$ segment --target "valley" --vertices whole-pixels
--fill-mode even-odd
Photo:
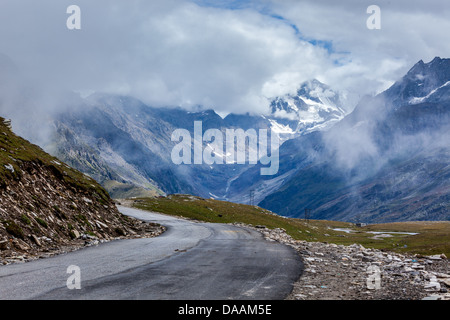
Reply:
[[[450,117],[448,106],[449,59],[436,58],[429,63],[419,62],[401,79],[384,92],[374,97],[365,97],[353,108],[344,105],[345,99],[325,85],[315,80],[302,84],[295,95],[273,98],[270,115],[230,114],[223,118],[212,110],[190,112],[180,109],[153,108],[132,97],[95,94],[83,101],[84,106],[54,118],[55,130],[45,149],[71,165],[93,177],[118,197],[140,196],[144,193],[163,194],[189,194],[247,204],[253,203],[284,216],[299,217],[306,208],[312,209],[312,216],[317,219],[372,223],[424,220],[449,220],[449,166],[448,124]],[[232,153],[226,149],[226,132],[237,129],[249,133],[268,129],[278,136],[280,147],[271,159],[258,156],[260,141],[249,141],[241,146],[235,145],[234,153],[245,155],[239,162],[228,161]],[[260,174],[267,167],[260,160],[275,162],[275,156],[278,160],[277,170],[268,175]],[[190,137],[190,144],[172,140],[172,133],[181,130]],[[208,156],[208,164],[194,157],[199,146]],[[172,161],[173,149],[183,156],[182,161]],[[202,133],[215,132],[214,136],[204,139]],[[202,123],[201,131],[195,129],[195,123]],[[249,156],[257,155],[256,161]]]

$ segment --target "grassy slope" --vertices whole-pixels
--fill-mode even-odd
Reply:
[[[159,190],[155,187],[149,185],[147,189],[137,186],[131,184],[127,184],[123,183],[113,180],[107,180],[101,183],[105,189],[106,189],[112,198],[119,199],[137,197],[153,197],[158,196],[163,194],[163,192]]]
[[[357,227],[350,223],[336,221],[316,220],[305,221],[301,219],[286,218],[272,214],[268,211],[259,207],[201,198],[188,195],[171,195],[167,197],[137,199],[133,205],[137,208],[209,222],[218,223],[242,223],[254,225],[263,225],[269,228],[282,228],[296,240],[317,241],[347,245],[358,243],[368,248],[374,248],[399,252],[417,253],[427,255],[444,253],[450,258],[450,222],[412,222],[369,225],[365,227]],[[420,233],[416,235],[392,234],[392,237],[373,239],[374,235],[370,231],[387,231]],[[352,229],[351,233],[332,230],[336,228]]]

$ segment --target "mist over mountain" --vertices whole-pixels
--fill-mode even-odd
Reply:
[[[101,183],[113,197],[157,195],[168,193],[186,193],[243,203],[254,203],[286,216],[301,217],[305,208],[311,208],[315,219],[364,220],[368,222],[448,219],[449,188],[448,183],[450,73],[448,59],[436,58],[428,63],[420,61],[402,78],[385,91],[373,97],[365,97],[354,108],[347,96],[314,79],[300,84],[296,93],[271,98],[269,114],[231,113],[223,118],[213,110],[199,105],[196,111],[173,107],[152,107],[131,96],[97,93],[87,97],[59,88],[49,88],[26,79],[9,58],[0,55],[0,70],[5,70],[0,76],[0,106],[4,117],[11,118],[15,131],[52,154]],[[228,129],[271,129],[279,136],[281,143],[279,151],[279,171],[273,176],[260,175],[261,164],[217,164],[175,165],[171,158],[171,151],[176,143],[170,140],[175,129],[186,129],[194,139],[194,121],[201,121],[203,132],[209,129],[217,129],[224,133]],[[226,157],[225,152],[215,152],[216,157]],[[202,141],[203,147],[210,148],[207,142]]]
[[[302,217],[305,208],[312,209],[313,218],[377,222],[415,220],[449,220],[450,179],[450,169],[448,162],[450,151],[450,102],[449,97],[450,59],[436,58],[428,63],[418,62],[406,75],[387,90],[372,98],[362,100],[357,106],[354,111],[331,129],[316,136],[312,148],[307,137],[299,137],[295,144],[306,146],[306,150],[302,150],[291,155],[295,162],[295,174],[276,191],[267,196],[260,202],[261,206],[287,216]],[[288,147],[284,144],[281,149]]]
[[[131,97],[97,93],[90,96],[78,107],[57,115],[54,122],[56,130],[48,147],[50,152],[104,184],[106,188],[120,184],[152,190],[158,194],[167,193],[189,193],[207,197],[224,199],[228,197],[229,186],[241,173],[255,165],[247,163],[241,164],[217,164],[175,165],[171,158],[171,153],[176,143],[170,140],[172,133],[178,129],[188,130],[194,140],[194,121],[201,121],[203,133],[209,129],[217,129],[224,133],[228,129],[256,130],[263,129],[272,129],[280,138],[282,142],[315,130],[322,129],[344,117],[345,111],[340,106],[335,106],[330,98],[339,99],[337,94],[318,81],[301,85],[296,98],[288,97],[273,99],[273,112],[269,115],[230,114],[223,118],[212,110],[189,111],[178,108],[155,108]],[[225,150],[221,150],[214,155],[225,159],[226,155]],[[278,115],[281,109],[290,119]],[[247,153],[253,147],[249,145],[244,147]],[[202,141],[203,147],[208,148],[208,144]],[[245,197],[239,201],[247,201]]]
[[[280,139],[280,144],[301,135],[327,128],[344,117],[346,112],[341,101],[342,94],[315,80],[300,84],[295,95],[287,95],[271,99],[271,112],[267,114],[231,113],[224,117],[219,116],[214,110],[199,106],[196,111],[171,106],[165,107],[152,107],[131,96],[102,93],[96,93],[83,97],[62,87],[50,87],[27,78],[8,56],[1,56],[0,64],[5,71],[0,77],[6,85],[0,88],[0,104],[3,115],[11,119],[15,131],[77,169],[92,177],[106,188],[113,197],[156,195],[167,193],[187,193],[208,197],[227,199],[231,183],[254,164],[221,164],[174,165],[170,154],[176,142],[171,141],[171,134],[178,129],[187,129],[194,139],[194,121],[202,121],[203,132],[209,129],[217,129],[224,133],[228,129],[258,130],[263,129],[272,130]],[[227,153],[215,152],[215,157],[224,158]],[[248,193],[237,201],[248,202]],[[244,145],[245,152],[257,152]],[[204,148],[211,148],[208,144],[202,141]]]

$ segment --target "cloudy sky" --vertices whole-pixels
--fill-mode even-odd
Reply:
[[[176,105],[190,108],[198,104],[222,112],[265,112],[268,105],[267,98],[295,91],[302,81],[315,78],[338,90],[344,90],[360,95],[377,93],[385,89],[404,74],[419,60],[427,62],[437,56],[450,58],[450,6],[447,0],[369,0],[318,1],[288,0],[246,0],[240,1],[186,0],[39,0],[0,0],[0,52],[13,60],[23,75],[52,87],[65,87],[85,94],[98,91],[133,95],[154,106]],[[69,30],[65,24],[68,18],[67,7],[74,4],[81,8],[81,30]],[[367,13],[367,8],[375,3],[381,10],[381,30],[368,30],[366,23],[371,14]]]

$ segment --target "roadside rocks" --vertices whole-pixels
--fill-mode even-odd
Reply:
[[[109,237],[100,239],[94,236],[87,234],[83,234],[71,241],[63,243],[55,243],[52,239],[45,237],[35,237],[36,247],[39,242],[39,248],[23,245],[19,239],[12,239],[0,241],[0,248],[1,252],[0,259],[0,266],[16,263],[22,263],[45,258],[78,250],[82,248],[94,246],[111,241],[123,239],[144,238],[155,237],[163,233],[166,229],[164,226],[146,223],[142,223],[140,226],[141,229],[136,229],[135,233],[117,237]]]
[[[10,129],[10,122],[0,118],[0,265],[40,258],[115,239],[156,235],[162,232],[163,228],[156,224],[146,223],[121,214],[107,192],[92,178],[59,161],[36,146],[16,135]]]
[[[294,289],[287,299],[292,300],[422,300],[450,300],[450,274],[449,261],[445,255],[424,256],[420,255],[411,255],[388,252],[363,247],[362,245],[354,244],[347,246],[329,243],[298,241],[293,239],[282,229],[255,228],[268,240],[281,242],[291,246],[298,252],[304,262],[304,270],[302,276],[294,285]]]

